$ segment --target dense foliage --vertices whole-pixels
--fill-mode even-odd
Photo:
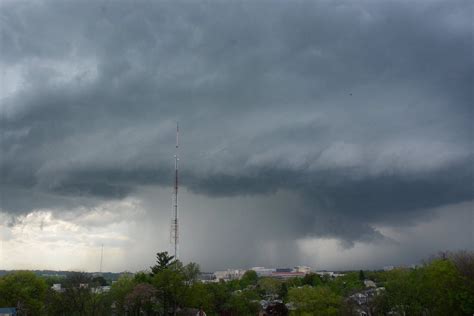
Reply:
[[[165,252],[157,254],[157,262],[150,270],[121,276],[118,281],[111,284],[110,291],[101,291],[101,287],[110,282],[102,277],[83,273],[72,273],[65,278],[44,278],[27,271],[13,272],[0,278],[0,307],[16,307],[19,315],[185,315],[196,315],[201,308],[209,315],[256,315],[264,312],[269,315],[359,315],[363,312],[373,315],[472,315],[474,311],[474,254],[466,252],[441,255],[416,268],[401,268],[390,271],[362,271],[346,272],[343,276],[333,277],[311,273],[301,278],[282,280],[266,277],[258,277],[254,271],[248,271],[237,281],[203,283],[198,280],[199,266],[194,263],[184,265]],[[368,288],[363,284],[367,280],[375,281],[376,288]],[[52,283],[61,283],[62,289],[58,291],[51,288]]]

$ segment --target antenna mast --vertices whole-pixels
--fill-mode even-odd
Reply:
[[[171,241],[174,248],[174,257],[177,261],[178,257],[178,243],[179,239],[178,220],[178,163],[179,159],[178,155],[179,143],[179,126],[177,122],[176,127],[176,145],[174,159],[175,157],[175,175],[174,184],[173,205],[174,217],[172,221],[171,228]]]
[[[103,257],[103,243],[101,246],[101,252],[100,263],[100,267],[99,272],[102,273],[102,269]]]

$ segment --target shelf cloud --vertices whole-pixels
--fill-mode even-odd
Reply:
[[[204,247],[214,247],[223,254],[210,263],[199,250],[188,249],[189,259],[205,261],[208,267],[224,267],[237,260],[224,248],[234,240],[242,247],[256,240],[238,264],[249,265],[275,242],[283,255],[273,256],[276,263],[294,264],[285,257],[307,256],[312,247],[294,251],[304,238],[331,238],[340,242],[344,251],[358,244],[397,243],[379,227],[411,227],[430,222],[442,210],[456,216],[456,209],[473,201],[473,102],[474,62],[472,58],[472,14],[474,7],[472,1],[362,1],[230,2],[107,1],[37,1],[32,3],[9,1],[0,3],[1,54],[1,104],[0,205],[5,233],[25,220],[29,214],[49,214],[61,223],[72,222],[92,229],[104,213],[110,224],[133,218],[144,223],[151,220],[167,229],[172,201],[163,193],[173,182],[174,122],[179,121],[181,129],[180,192],[190,201],[182,211],[188,219],[187,235],[196,234]],[[191,223],[201,223],[201,215],[221,229],[202,231]],[[131,198],[141,211],[129,213],[113,203],[130,203]],[[456,234],[446,233],[454,249],[460,243]],[[246,229],[233,234],[226,227],[237,223]],[[404,259],[413,260],[415,252],[403,251]],[[97,210],[108,204],[106,213]],[[246,210],[249,216],[235,217]]]

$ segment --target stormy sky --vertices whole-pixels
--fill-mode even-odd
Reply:
[[[440,250],[474,249],[474,204],[473,89],[474,81],[473,22],[474,4],[471,0],[438,1],[112,1],[0,1],[0,239],[0,268],[99,270],[100,245],[104,244],[104,271],[143,270],[153,263],[156,251],[169,250],[176,121],[180,123],[180,259],[200,263],[204,270],[258,266],[290,266],[302,264],[318,269],[356,269],[415,263]]]

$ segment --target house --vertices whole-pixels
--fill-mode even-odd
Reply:
[[[369,299],[369,293],[363,292],[358,292],[360,293],[356,293],[350,296],[350,298],[354,301],[359,305],[363,305],[368,303]]]
[[[51,288],[53,290],[57,292],[62,292],[65,290],[61,287],[63,286],[59,283],[55,284],[53,284]]]
[[[100,286],[92,288],[92,292],[98,294],[109,292],[111,290],[111,286]]]
[[[15,316],[17,315],[16,308],[12,307],[1,308],[0,306],[0,316]]]
[[[280,300],[263,300],[259,302],[260,306],[259,316],[281,315],[288,315],[289,313],[288,307]]]
[[[365,287],[377,288],[376,287],[376,283],[374,281],[366,279],[365,281],[364,279],[364,283]]]
[[[376,296],[381,294],[386,289],[382,287],[377,288],[371,288],[355,293],[348,298],[349,303],[351,301],[357,305],[354,308],[355,315],[362,316],[372,315],[371,308],[370,306]]]

